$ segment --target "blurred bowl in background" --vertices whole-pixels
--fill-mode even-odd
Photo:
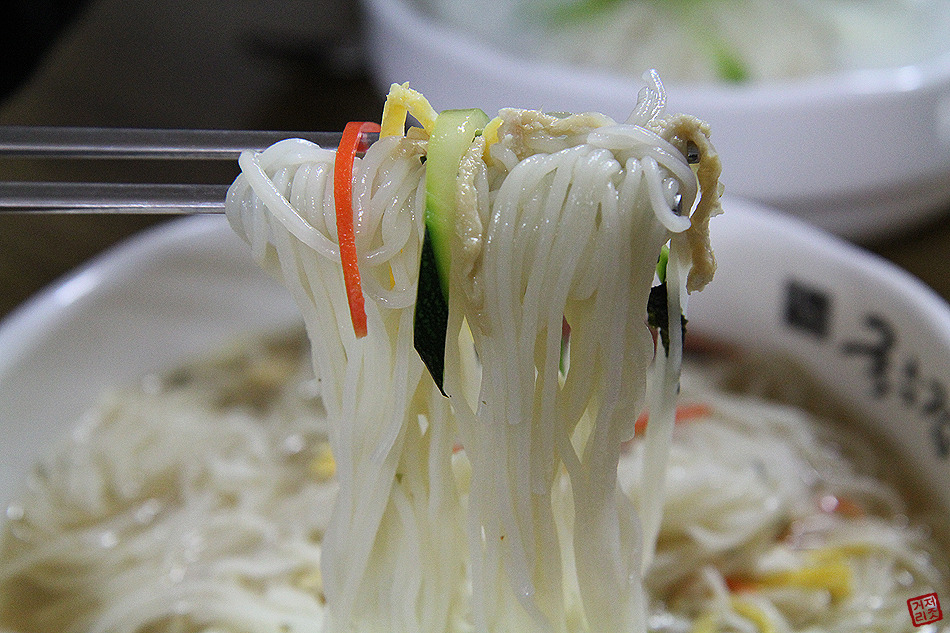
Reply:
[[[679,84],[667,80],[668,110],[687,112],[709,121],[725,167],[723,178],[728,192],[769,205],[853,240],[869,240],[902,232],[950,208],[950,53],[939,53],[922,62],[898,67],[852,70],[800,79],[740,84]],[[375,82],[381,90],[405,81],[425,95],[437,109],[479,106],[490,114],[503,107],[542,108],[549,111],[599,111],[623,121],[631,111],[643,82],[629,77],[525,57],[489,43],[433,17],[408,0],[365,0],[368,51]]]

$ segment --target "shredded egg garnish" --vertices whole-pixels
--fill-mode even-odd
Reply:
[[[417,91],[409,88],[408,82],[403,84],[392,84],[384,105],[381,120],[380,137],[401,136],[405,133],[405,126],[407,115],[411,114],[420,123],[427,134],[431,134],[436,119],[437,113],[423,95]]]

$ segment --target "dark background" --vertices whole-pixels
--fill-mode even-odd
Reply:
[[[219,1],[215,0],[15,0],[0,10],[0,124],[308,130],[341,130],[348,120],[379,119],[383,98],[371,85],[361,53],[359,11],[354,1],[334,0]],[[0,317],[55,279],[110,244],[168,217],[92,216],[0,214]],[[116,162],[41,164],[0,159],[0,178],[11,180],[137,180],[163,182],[230,182],[237,173],[236,164],[132,164]]]
[[[348,120],[376,120],[381,112],[382,96],[372,83],[362,51],[360,10],[355,0],[148,0],[8,0],[0,10],[0,124],[312,130],[340,130]],[[115,242],[166,217],[11,215],[0,215],[0,316],[4,315],[42,287]],[[176,182],[229,182],[238,171],[233,164],[151,166],[147,174],[139,167],[121,163],[80,164],[74,161],[51,166],[0,160],[0,179],[131,179]],[[950,220],[941,219],[911,232],[867,245],[916,274],[946,297],[950,297],[950,273],[940,264],[950,257]]]

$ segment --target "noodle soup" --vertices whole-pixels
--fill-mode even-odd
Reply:
[[[316,630],[323,626],[325,598],[320,566],[322,540],[337,490],[326,419],[302,331],[241,338],[213,356],[109,393],[83,415],[78,427],[40,462],[7,510],[0,559],[0,628],[15,631],[75,630],[80,631]],[[909,510],[886,469],[888,451],[849,424],[818,417],[843,412],[792,363],[750,358],[707,344],[686,364],[658,547],[647,578],[650,600],[650,631],[690,630],[718,619],[715,603],[724,599],[752,622],[788,621],[796,630],[864,622],[867,630],[908,631],[906,596],[949,591],[945,541],[937,541],[924,522],[944,519]],[[643,418],[634,439],[626,443],[619,471],[622,488],[641,504],[646,491],[638,488],[636,472],[643,465]],[[466,490],[472,474],[463,447],[456,447],[452,466],[457,485]],[[820,411],[815,417],[800,408],[766,402],[766,394]],[[563,495],[570,483],[565,476],[557,495]]]
[[[717,269],[709,232],[710,219],[721,213],[721,165],[706,122],[667,110],[659,74],[651,72],[629,119],[504,108],[493,119],[478,109],[437,111],[407,84],[393,84],[379,124],[350,122],[336,151],[294,138],[240,156],[241,173],[227,192],[226,218],[259,265],[289,289],[310,342],[256,341],[216,362],[191,364],[117,393],[82,414],[68,441],[31,472],[23,498],[8,505],[3,614],[23,630],[305,630],[420,633],[452,632],[721,631],[748,628],[809,631],[818,626],[900,627],[906,591],[928,600],[944,589],[946,567],[926,530],[908,524],[903,504],[894,489],[858,471],[818,436],[818,424],[799,411],[723,394],[704,373],[682,375],[688,294],[704,290]],[[836,329],[833,294],[807,280],[786,281],[786,324],[824,340]],[[888,358],[898,338],[884,313],[864,318],[880,337],[845,340],[841,354],[869,359],[878,396],[886,395]],[[930,369],[923,357],[904,376],[905,396]],[[945,439],[940,418],[930,433],[940,458]],[[308,347],[313,376],[298,371]],[[380,139],[365,147],[360,138],[373,129]],[[410,113],[422,127],[405,127]]]

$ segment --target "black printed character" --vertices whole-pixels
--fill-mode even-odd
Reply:
[[[947,391],[943,384],[934,379],[930,382],[929,395],[921,410],[926,416],[935,416],[932,429],[934,442],[938,456],[944,459],[950,458],[950,409],[948,405]]]
[[[938,456],[943,459],[950,459],[950,411],[942,410],[936,418],[932,428],[933,434],[933,438]]]
[[[890,355],[897,342],[897,337],[893,327],[883,317],[873,314],[865,315],[864,323],[874,336],[874,340],[868,341],[849,340],[842,345],[842,353],[849,356],[865,356],[868,361],[867,373],[872,383],[872,393],[875,398],[882,398],[891,390],[888,375],[891,364]]]
[[[786,286],[786,296],[784,317],[786,324],[797,330],[813,335],[819,339],[825,339],[829,335],[832,301],[831,297],[826,291],[806,285],[796,280],[789,280]]]

